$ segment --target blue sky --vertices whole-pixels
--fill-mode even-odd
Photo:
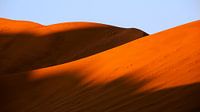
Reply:
[[[200,17],[200,0],[0,0],[0,17],[4,17],[14,19],[31,20],[46,25],[63,22],[76,21],[88,21],[108,24],[123,27],[134,27],[142,29],[149,33],[153,33],[161,31],[175,26],[199,19]]]

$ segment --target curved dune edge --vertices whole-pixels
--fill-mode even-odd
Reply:
[[[74,22],[57,24],[46,26],[42,26],[32,22],[21,21],[7,20],[2,19],[0,22],[1,23],[0,28],[0,57],[3,61],[0,62],[0,73],[5,74],[21,72],[26,71],[57,65],[72,61],[95,54],[118,46],[147,35],[146,33],[140,30],[132,28],[121,28],[102,24],[85,22]]]
[[[200,109],[200,97],[199,93],[200,87],[200,79],[199,75],[200,61],[200,48],[199,44],[200,38],[200,21],[196,21],[142,38],[132,41],[128,43],[91,56],[87,57],[63,64],[53,66],[30,71],[19,72],[14,74],[5,74],[0,76],[0,89],[3,90],[0,96],[2,100],[0,109],[3,111],[30,112],[61,112],[65,111],[76,112],[132,112],[136,111],[143,112],[154,112],[158,111],[167,112],[198,112]]]

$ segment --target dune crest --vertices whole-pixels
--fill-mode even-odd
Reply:
[[[3,33],[15,34],[20,33],[30,32],[32,29],[36,28],[43,27],[43,25],[29,21],[20,21],[3,18],[0,18],[0,31],[1,35]]]
[[[199,75],[200,61],[200,29],[200,21],[196,21],[141,38],[138,38],[147,35],[143,32],[135,29],[125,29],[106,25],[90,23],[69,23],[73,26],[61,24],[43,27],[34,28],[32,36],[19,36],[23,39],[17,39],[11,35],[1,35],[8,36],[1,41],[0,47],[6,55],[0,56],[1,59],[10,56],[6,62],[2,62],[0,81],[1,98],[0,107],[0,111],[5,112],[95,112],[161,112],[198,112],[200,109],[200,79]],[[41,54],[49,58],[45,61],[39,60],[44,58],[32,58],[35,56],[41,56]],[[11,53],[13,50],[22,52],[15,57]],[[23,42],[27,42],[25,51],[23,46],[19,47]],[[16,45],[7,47],[8,42]],[[38,63],[34,66],[30,65],[35,61]],[[19,58],[21,63],[16,63]],[[15,39],[7,40],[7,37]],[[77,24],[78,28],[72,25]],[[87,28],[82,27],[86,24]],[[67,32],[63,31],[65,28]],[[72,43],[66,45],[65,43]],[[73,30],[71,33],[71,27]],[[78,56],[72,56],[78,54]],[[58,61],[60,58],[61,62]]]

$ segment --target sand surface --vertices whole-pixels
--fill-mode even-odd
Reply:
[[[200,27],[200,21],[196,21],[154,34],[150,35],[138,29],[132,28],[123,28],[96,23],[80,22],[63,23],[46,26],[37,23],[25,21],[17,21],[2,18],[0,21],[0,97],[0,112],[199,112],[200,110]]]

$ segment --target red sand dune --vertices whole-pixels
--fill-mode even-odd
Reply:
[[[125,29],[101,24],[89,23],[65,23],[48,26],[43,26],[35,23],[14,21],[10,20],[2,19],[0,27],[0,50],[1,48],[0,63],[0,88],[1,92],[0,99],[0,111],[3,112],[199,112],[200,110],[200,47],[200,21],[193,22],[145,37],[139,38],[148,34],[139,30],[133,29]]]
[[[129,29],[121,28],[102,24],[81,22],[57,24],[48,26],[43,26],[35,23],[29,22],[19,21],[15,21],[4,19],[0,20],[0,38],[1,36],[0,45],[0,49],[2,49],[0,53],[0,59],[3,59],[0,63],[0,73],[13,73],[31,70],[43,67],[47,67],[53,65],[61,64],[88,56],[120,45],[136,39],[141,37],[147,35],[147,34],[140,30],[131,28]],[[35,61],[39,59],[41,61]]]

